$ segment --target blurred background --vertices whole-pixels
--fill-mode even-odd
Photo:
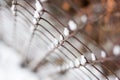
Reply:
[[[0,0],[0,79],[3,80],[74,80],[72,79],[79,80],[120,80],[120,22],[120,0]]]

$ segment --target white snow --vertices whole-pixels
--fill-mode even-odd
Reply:
[[[101,57],[104,58],[106,57],[106,55],[105,51],[102,50],[101,53]]]
[[[40,17],[39,13],[40,12],[36,11],[34,13],[34,18],[36,18],[36,19]]]
[[[93,61],[97,60],[96,59],[95,55],[93,54],[95,53],[91,53],[92,62]]]
[[[82,17],[81,15],[81,20],[83,23],[87,22],[87,17],[88,16],[84,15]]]
[[[56,47],[59,43],[59,41],[55,38],[53,42]]]
[[[68,28],[64,28],[64,32],[63,32],[65,36],[68,36],[69,35],[69,31]]]
[[[120,46],[119,45],[115,45],[113,49],[113,53],[115,56],[120,55]]]
[[[41,2],[45,2],[49,0],[40,0]]]
[[[36,7],[36,11],[40,12],[44,9],[43,8],[39,1],[37,0],[36,1],[35,5]]]
[[[15,5],[12,5],[11,8],[12,11],[16,10],[15,9]]]
[[[60,41],[62,41],[64,39],[62,35],[59,36]]]
[[[37,24],[37,21],[34,17],[33,20],[33,24]]]
[[[14,16],[16,14],[15,9],[16,5],[12,5],[11,8],[11,10]]]
[[[75,59],[75,67],[79,67],[80,64],[79,59]]]
[[[86,60],[84,55],[81,55],[80,61],[81,63],[81,65],[85,65],[87,61]]]
[[[73,31],[77,29],[77,24],[72,20],[71,19],[68,23],[68,25],[71,31],[72,30]]]
[[[7,46],[1,42],[0,43],[0,80],[39,80],[36,78],[38,77],[34,75],[36,74],[34,74],[28,70],[26,69],[22,69],[24,68],[20,67],[20,65],[22,62],[22,57],[15,51],[11,48]]]

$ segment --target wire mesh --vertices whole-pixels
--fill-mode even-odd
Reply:
[[[95,10],[97,15],[93,16],[92,19],[94,20],[89,20],[89,14],[85,13],[80,6],[84,7],[88,6],[89,2],[89,0],[85,0],[86,2],[84,3],[84,0],[31,0],[14,0],[9,2],[6,2],[8,6],[5,6],[7,10],[5,12],[9,14],[10,15],[5,18],[9,18],[10,22],[3,21],[5,24],[3,28],[1,25],[0,29],[4,29],[1,32],[2,37],[3,41],[12,47],[16,50],[23,56],[24,62],[23,66],[28,68],[38,75],[39,78],[43,80],[47,79],[56,80],[62,80],[60,79],[67,80],[74,80],[72,79],[81,80],[120,80],[120,64],[119,59],[120,47],[118,42],[118,55],[113,54],[115,53],[110,54],[104,47],[99,44],[87,34],[85,33],[84,29],[89,23],[94,22],[102,21],[104,17],[105,16],[106,16],[105,12],[101,13],[105,10],[103,5],[98,4],[99,0],[94,1],[93,3],[97,2],[94,8],[98,5],[99,10]],[[95,30],[93,35],[97,34]],[[82,2],[79,1],[83,1],[84,4],[81,4]],[[77,3],[77,1],[79,2],[81,3]]]

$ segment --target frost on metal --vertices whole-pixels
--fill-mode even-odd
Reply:
[[[37,11],[34,12],[34,16],[37,20],[40,16],[38,11]]]
[[[16,1],[14,0],[12,2],[11,10],[14,16],[15,14],[16,16]]]
[[[34,17],[33,20],[33,24],[37,24],[38,22]]]
[[[59,43],[60,42],[56,39],[54,39],[53,43],[56,47]]]
[[[64,28],[64,32],[63,32],[65,36],[69,36],[70,32],[68,28]]]
[[[71,31],[72,30],[73,31],[77,29],[77,24],[72,20],[71,19],[68,23],[68,25]]]
[[[96,57],[94,53],[91,53],[92,62],[93,61],[97,60],[96,59]]]
[[[43,8],[40,2],[38,1],[40,0],[36,0],[35,7],[36,5],[36,10],[37,12],[41,12],[43,9]]]
[[[75,59],[75,63],[74,61],[75,67],[79,67],[80,66],[80,62],[79,59]]]
[[[116,56],[120,55],[120,45],[115,45],[113,49],[113,54]]]
[[[81,21],[84,23],[88,22],[87,21],[87,16],[86,15],[82,15],[81,17]]]
[[[101,51],[101,57],[104,58],[107,56],[105,51]]]
[[[87,61],[86,60],[84,55],[81,55],[80,60],[81,65],[85,65]]]

